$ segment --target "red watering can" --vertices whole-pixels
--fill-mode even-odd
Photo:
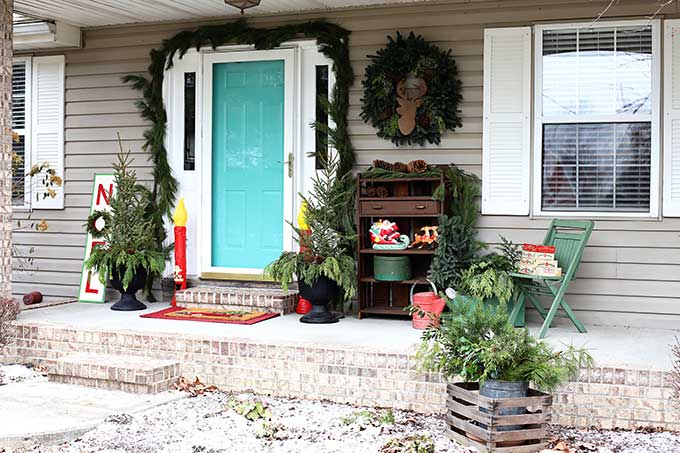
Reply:
[[[410,295],[411,303],[416,310],[412,313],[412,320],[413,328],[418,329],[425,329],[430,326],[435,327],[439,327],[439,318],[445,306],[445,300],[438,295],[437,289],[431,281],[427,280],[432,287],[433,291],[429,292],[414,293],[415,287],[420,281],[415,282],[411,288]]]

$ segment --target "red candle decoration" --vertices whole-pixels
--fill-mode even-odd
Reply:
[[[181,198],[178,203],[173,217],[174,225],[174,237],[175,241],[174,246],[175,263],[174,268],[174,279],[175,295],[173,295],[171,306],[176,306],[176,292],[180,290],[186,289],[187,285],[186,277],[187,273],[186,262],[186,224],[188,217],[183,198]]]

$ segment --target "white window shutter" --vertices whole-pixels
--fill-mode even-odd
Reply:
[[[55,56],[37,57],[33,58],[32,73],[31,145],[33,165],[49,164],[49,169],[54,170],[57,176],[64,179],[64,120],[65,56]],[[42,184],[45,174],[43,173],[34,177],[31,182],[31,191],[32,207],[36,209],[64,209],[64,187],[53,187],[56,197],[46,196],[48,189]]]
[[[501,215],[528,215],[530,203],[530,136],[531,80],[531,27],[518,27],[512,28],[486,29],[484,38],[483,125],[482,214]]]
[[[664,133],[663,141],[664,147],[663,196],[663,215],[667,217],[680,217],[680,20],[665,20],[664,31]]]

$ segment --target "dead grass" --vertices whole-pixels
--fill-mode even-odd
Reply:
[[[0,299],[0,351],[14,340],[16,332],[14,321],[15,321],[20,311],[20,307],[19,304],[11,299]]]
[[[673,389],[675,401],[677,406],[680,407],[680,338],[676,337],[676,344],[672,346],[673,364],[674,362],[673,368],[671,371],[671,385]]]

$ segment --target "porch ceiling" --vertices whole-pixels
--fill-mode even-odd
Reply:
[[[17,12],[52,20],[58,20],[78,26],[90,27],[147,22],[202,19],[220,17],[235,17],[241,15],[238,10],[225,4],[223,0],[56,0],[47,2],[43,0],[15,0],[14,7]],[[312,10],[325,10],[358,6],[407,3],[427,0],[262,0],[261,5],[247,11],[245,15],[257,15]]]

